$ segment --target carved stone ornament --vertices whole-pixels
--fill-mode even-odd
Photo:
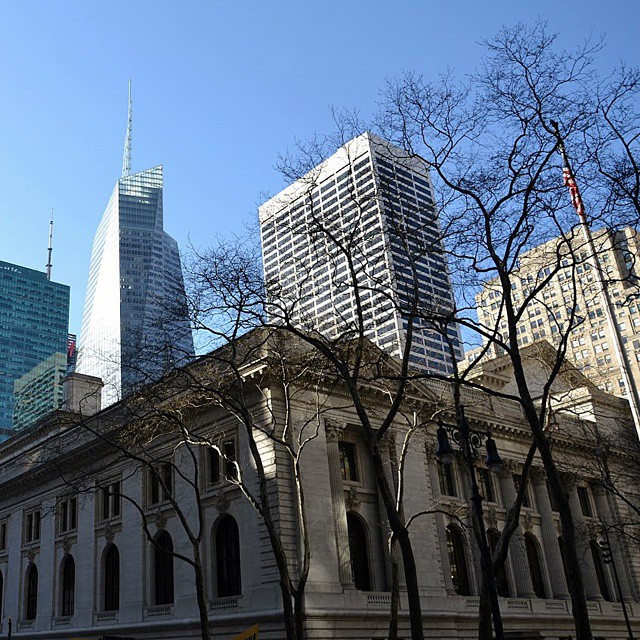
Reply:
[[[488,528],[493,529],[497,529],[497,525],[498,523],[497,518],[497,514],[495,509],[493,506],[489,506],[486,511],[486,516],[485,516]]]
[[[219,513],[225,513],[228,509],[230,505],[230,501],[225,492],[220,492],[215,496],[214,504]]]
[[[531,477],[532,481],[537,482],[544,482],[546,479],[546,475],[542,467],[531,467],[529,472]]]
[[[348,510],[357,511],[360,506],[360,500],[359,496],[358,491],[355,487],[351,487],[348,492],[345,498],[345,504]]]
[[[166,518],[161,510],[161,509],[158,508],[155,513],[155,523],[158,530],[164,530],[166,526]]]
[[[115,532],[112,527],[110,523],[107,523],[105,527],[104,534],[105,540],[106,538],[107,543],[112,543],[114,539],[115,535]]]
[[[344,424],[337,421],[326,418],[324,420],[327,441],[338,441],[342,435],[344,428]]]
[[[530,511],[526,511],[521,517],[521,524],[523,529],[527,532],[531,533],[533,528],[533,519]]]
[[[27,556],[30,562],[34,562],[36,557],[36,553],[34,549],[33,548],[29,548],[27,552]]]

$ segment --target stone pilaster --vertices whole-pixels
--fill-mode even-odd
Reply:
[[[569,599],[570,595],[568,591],[563,562],[550,500],[548,493],[544,471],[540,468],[532,468],[530,474],[536,504],[541,517],[541,525],[544,551],[546,558],[553,597],[559,599]]]
[[[589,600],[598,600],[602,601],[604,599],[601,593],[589,543],[589,537],[587,529],[587,524],[584,517],[577,492],[575,480],[574,476],[567,475],[563,477],[563,483],[567,492],[570,510],[574,521],[576,540],[576,551],[581,564],[581,568],[586,598]]]
[[[634,600],[634,594],[628,570],[630,563],[623,543],[619,539],[617,533],[611,528],[614,521],[608,494],[602,487],[597,486],[593,486],[592,491],[594,498],[597,513],[607,530],[613,558],[618,575],[620,583],[621,594],[625,601]]]
[[[517,596],[526,598],[535,597],[525,546],[523,535],[519,525],[512,537],[509,546],[509,555],[511,564],[515,578],[515,589]],[[502,498],[504,502],[504,506],[507,510],[514,504],[517,495],[513,479],[513,474],[509,466],[505,466],[505,469],[499,474]]]
[[[335,531],[340,581],[343,587],[354,588],[352,575],[345,501],[339,447],[339,439],[344,429],[344,425],[325,419],[325,425],[332,507]]]

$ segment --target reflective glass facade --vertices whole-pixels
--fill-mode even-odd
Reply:
[[[193,355],[193,342],[188,318],[180,260],[177,244],[163,229],[163,168],[160,166],[119,179],[105,210],[94,239],[76,370],[80,373],[97,376],[103,379],[103,407],[116,401],[138,384],[153,380],[172,367],[183,363]]]
[[[0,440],[9,433],[13,423],[14,385],[16,381],[54,353],[65,353],[68,333],[70,291],[68,286],[47,280],[45,273],[0,261]],[[52,388],[45,393],[55,397],[56,390]]]

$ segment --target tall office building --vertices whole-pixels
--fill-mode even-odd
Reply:
[[[553,271],[558,269],[545,287],[529,302],[518,326],[518,344],[524,345],[540,340],[547,340],[554,344],[570,329],[567,325],[570,311],[575,304],[575,326],[571,328],[567,345],[566,357],[599,387],[609,393],[625,396],[626,390],[614,347],[612,331],[607,321],[594,270],[583,235],[578,233],[572,241],[572,249],[560,238],[553,239],[530,250],[520,257],[520,263],[512,278],[513,299],[516,305],[521,305],[542,278],[549,277]],[[604,230],[594,232],[594,244],[607,281],[614,308],[615,320],[618,324],[631,367],[630,374],[640,385],[640,270],[637,265],[640,258],[640,235],[633,228],[626,228],[614,234]],[[487,327],[495,327],[506,336],[507,322],[500,314],[502,295],[499,282],[495,279],[486,282],[476,299],[479,321]],[[490,350],[489,357],[500,355],[494,345]]]
[[[153,380],[172,367],[182,364],[194,354],[193,341],[187,312],[180,258],[176,241],[163,231],[163,168],[159,166],[137,173],[123,176],[116,184],[94,238],[76,368],[77,372],[102,378],[104,383],[102,402],[106,406],[118,400],[139,384]]]
[[[10,435],[13,422],[14,382],[56,353],[65,354],[68,334],[70,290],[68,286],[48,280],[46,273],[0,261],[0,441]],[[54,404],[56,391],[53,387],[42,392]]]
[[[366,336],[389,353],[399,357],[406,342],[407,317],[417,317],[411,345],[410,362],[416,370],[450,374],[452,366],[449,344],[453,346],[456,359],[461,357],[461,343],[458,326],[447,321],[454,308],[454,299],[443,252],[427,163],[419,157],[409,157],[400,149],[372,134],[366,133],[350,141],[324,162],[261,206],[259,212],[265,280],[270,301],[269,313],[276,321],[285,315],[306,329],[334,337],[359,333],[358,308],[362,309],[362,327]]]

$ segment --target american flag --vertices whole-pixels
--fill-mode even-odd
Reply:
[[[585,221],[584,208],[577,185],[570,170],[567,166],[563,166],[563,176],[564,184],[569,188],[572,204],[581,220],[581,221]]]

